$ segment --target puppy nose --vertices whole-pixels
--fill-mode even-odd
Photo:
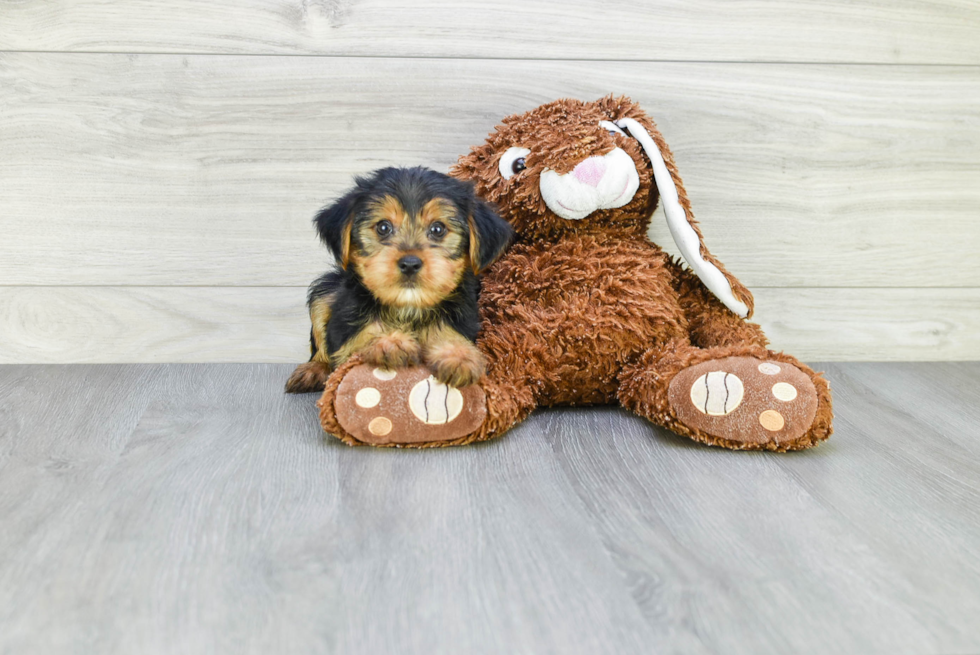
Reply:
[[[598,186],[606,171],[606,164],[604,158],[598,156],[594,156],[586,159],[581,162],[574,168],[572,172],[575,178],[579,181],[594,187]]]
[[[398,266],[402,273],[406,275],[414,275],[420,270],[423,264],[422,260],[418,257],[414,255],[407,255],[398,260]]]

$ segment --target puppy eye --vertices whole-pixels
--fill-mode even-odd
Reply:
[[[510,147],[502,156],[497,167],[503,179],[509,179],[518,173],[526,169],[526,157],[531,152],[528,148]]]
[[[386,220],[383,220],[375,225],[375,230],[377,234],[381,237],[385,237],[390,235],[393,231],[393,227],[390,221]]]
[[[609,121],[600,121],[599,126],[605,129],[612,134],[616,135],[627,136],[625,132],[620,128],[616,124]]]
[[[445,225],[440,222],[436,222],[430,226],[428,231],[430,236],[434,238],[441,238],[445,235],[447,230]]]

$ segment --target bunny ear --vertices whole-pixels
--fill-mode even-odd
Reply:
[[[614,122],[620,127],[624,128],[638,141],[651,161],[655,180],[663,206],[668,228],[684,259],[702,282],[723,304],[740,317],[745,318],[751,317],[753,300],[747,289],[733,276],[727,272],[721,264],[705,247],[702,235],[695,221],[681,180],[676,170],[671,153],[659,132],[654,129],[654,136],[650,135],[640,122],[632,118],[622,118]]]

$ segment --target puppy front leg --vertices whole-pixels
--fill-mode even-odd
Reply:
[[[355,347],[353,351],[361,353],[366,363],[386,369],[402,368],[419,364],[421,357],[421,347],[418,341],[411,335],[401,330],[393,329],[386,329],[378,323],[371,323],[353,341],[364,343],[363,347]]]
[[[450,327],[441,324],[425,331],[423,338],[424,361],[439,382],[458,388],[462,388],[475,383],[484,375],[486,369],[485,359],[474,343]]]

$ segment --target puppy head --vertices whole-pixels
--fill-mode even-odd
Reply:
[[[467,270],[477,274],[498,258],[512,237],[513,231],[486,203],[476,197],[472,185],[425,168],[386,168],[356,179],[355,187],[334,204],[321,211],[314,220],[321,239],[332,251],[338,264],[346,269],[352,268],[375,297],[383,304],[400,307],[433,307],[447,298],[458,286]]]
[[[452,172],[453,176],[474,182],[480,195],[497,204],[503,217],[515,227],[520,238],[551,238],[568,231],[623,230],[644,234],[659,196],[651,165],[640,144],[615,123],[624,118],[634,118],[653,127],[651,122],[637,105],[628,99],[609,96],[593,102],[565,99],[546,104],[523,114],[506,118],[486,140],[458,161]]]

